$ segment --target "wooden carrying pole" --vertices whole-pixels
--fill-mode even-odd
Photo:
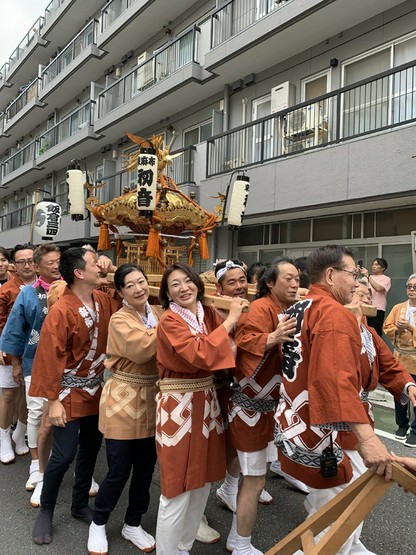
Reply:
[[[219,309],[229,310],[230,304],[232,300],[232,297],[224,297],[213,295],[204,295],[204,298],[202,300],[202,304],[205,306],[214,306]],[[154,297],[158,297],[159,293],[159,286],[149,285],[149,290],[150,296]]]
[[[386,482],[383,476],[378,476],[369,470],[356,480],[289,534],[268,551],[264,555],[292,555],[297,549],[302,549],[305,555],[335,555],[340,548],[392,485],[396,483],[416,495],[416,476],[402,467],[399,463],[392,462],[393,475],[391,482]],[[315,536],[330,526],[329,530],[316,542]]]

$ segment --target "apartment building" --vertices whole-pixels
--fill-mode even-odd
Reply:
[[[113,0],[52,0],[0,69],[0,244],[9,247],[30,237],[34,205],[39,197],[55,196],[65,213],[56,243],[66,246],[97,241],[98,230],[89,218],[74,223],[68,214],[66,168],[71,159],[79,159],[93,181],[106,184],[95,193],[103,203],[136,186],[137,175],[123,171],[123,156],[133,148],[124,131],[147,137],[161,133],[172,152],[181,153],[166,170],[186,193],[193,193],[204,208],[212,211],[235,177],[243,171],[250,177],[250,191],[243,228],[230,232],[226,225],[217,229],[210,240],[211,258],[236,255],[250,263],[256,260],[268,261],[278,254],[305,255],[318,245],[334,242],[350,245],[368,265],[376,255],[388,259],[394,284],[391,302],[401,300],[403,281],[414,269],[416,142],[416,5],[410,0]]]

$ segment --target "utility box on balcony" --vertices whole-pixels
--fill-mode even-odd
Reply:
[[[272,88],[271,93],[271,113],[275,113],[286,109],[295,104],[296,100],[296,92],[295,85],[287,81],[277,86]]]

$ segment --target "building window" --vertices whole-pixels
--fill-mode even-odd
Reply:
[[[212,137],[212,120],[210,119],[191,128],[184,130],[183,135],[183,146],[186,147],[192,146],[205,141]]]
[[[351,215],[346,215],[342,216],[337,216],[313,219],[313,240],[316,241],[350,239],[352,234],[352,219]]]
[[[238,246],[259,245],[264,245],[264,230],[265,226],[261,225],[262,226],[253,226],[243,227],[239,230],[238,234],[238,238],[237,242]]]
[[[280,224],[280,243],[286,243],[310,242],[311,238],[311,220],[294,220],[296,221],[291,221]]]

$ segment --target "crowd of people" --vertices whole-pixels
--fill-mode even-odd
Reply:
[[[106,256],[98,256],[91,247],[69,248],[63,253],[51,242],[35,248],[32,244],[17,245],[11,253],[0,247],[0,461],[7,466],[19,455],[31,454],[25,489],[32,491],[31,505],[38,508],[31,538],[39,545],[52,543],[54,511],[60,486],[71,463],[76,460],[70,513],[89,526],[86,542],[89,555],[107,555],[111,541],[105,527],[129,480],[127,505],[121,535],[145,553],[156,549],[157,555],[188,555],[195,540],[213,544],[220,536],[209,524],[204,513],[212,482],[223,482],[215,491],[218,501],[232,512],[226,546],[233,555],[262,555],[251,541],[259,503],[270,504],[273,498],[264,488],[268,467],[306,495],[305,507],[311,515],[367,469],[391,480],[393,459],[415,471],[413,459],[394,458],[376,436],[369,396],[379,383],[394,395],[396,406],[397,438],[416,448],[416,423],[410,421],[406,410],[409,402],[416,408],[416,322],[416,274],[406,280],[407,302],[395,306],[384,322],[384,332],[394,344],[394,357],[381,337],[391,279],[384,275],[388,262],[380,258],[373,260],[371,275],[346,247],[331,245],[314,250],[305,261],[279,256],[269,264],[256,263],[249,268],[239,259],[219,261],[214,268],[216,294],[230,299],[227,311],[204,305],[205,279],[187,264],[176,263],[166,269],[161,279],[158,305],[151,297],[144,269],[132,262],[116,268]],[[155,538],[140,523],[149,506],[151,481],[157,461],[160,469],[160,497]],[[104,437],[108,471],[98,490],[93,477],[94,467]],[[361,525],[340,549],[340,555],[370,553],[360,541]],[[377,303],[376,320],[368,322],[360,307]],[[248,302],[249,283],[255,284],[255,301]],[[109,271],[115,273],[113,286],[104,278]],[[96,496],[91,508],[89,497]]]

